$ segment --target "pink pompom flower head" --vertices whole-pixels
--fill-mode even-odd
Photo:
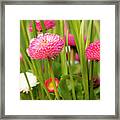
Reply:
[[[47,33],[43,34],[45,35],[41,34],[36,38],[32,39],[28,49],[27,50],[29,56],[33,59],[53,59],[57,56],[58,56],[62,49],[63,49],[64,45],[64,40],[60,38],[60,36],[56,34],[52,34]]]
[[[100,61],[100,41],[98,40],[94,42],[89,45],[86,49],[86,56],[88,60],[95,60]]]

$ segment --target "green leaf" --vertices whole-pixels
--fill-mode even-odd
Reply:
[[[66,60],[67,62],[66,57],[65,45],[64,47],[60,54],[61,58],[61,70],[63,75],[67,75],[68,73],[67,65]],[[59,30],[61,37],[64,37],[64,21],[62,20],[59,21],[59,25],[60,29],[59,27],[60,31]]]
[[[77,74],[81,73],[80,70],[81,72],[80,65],[81,64],[75,64],[71,65],[71,70],[72,74]]]
[[[67,86],[66,81],[65,79],[61,79],[58,87],[58,91],[61,96],[64,100],[71,100],[72,98],[69,91]]]
[[[95,87],[94,91],[96,99],[100,99],[100,87],[96,88]]]
[[[80,57],[81,62],[79,63],[81,63],[80,68],[81,66],[82,79],[84,87],[85,97],[86,100],[90,99],[89,98],[89,92],[88,79],[89,81],[88,76],[88,69],[87,62],[85,54],[85,49],[84,34],[84,20],[81,21],[83,22],[76,20],[71,20],[70,22],[69,20],[69,25],[71,26],[73,30],[72,31],[75,38],[75,41],[78,53]]]
[[[40,21],[42,28],[42,32],[45,33],[46,31],[45,25],[44,24],[44,20],[40,20]]]
[[[100,20],[94,20],[95,32],[96,37],[97,35],[97,39],[100,39]]]
[[[35,20],[32,20],[32,24],[33,32],[32,34],[36,39],[37,35],[36,24]]]
[[[54,76],[58,78],[59,80],[61,75],[62,74],[61,71],[61,64],[59,62],[53,61],[53,63],[52,67],[54,72]]]
[[[84,96],[83,98],[83,91],[84,93],[83,88],[83,86],[81,80],[76,80],[76,94],[77,100],[83,100]]]
[[[21,20],[20,22],[20,26],[21,36],[23,38],[20,38],[21,40],[22,45],[26,48],[28,48],[29,43],[29,39],[27,34],[26,25],[26,21],[25,20]],[[25,44],[25,45],[24,46],[24,44]]]
[[[20,99],[23,100],[31,100],[31,98],[30,93],[27,94],[22,92],[20,94]]]
[[[29,40],[29,41],[33,38],[35,37],[34,28],[33,27],[32,20],[27,20],[26,23],[27,30],[26,28],[28,34]],[[31,33],[29,30],[30,24],[32,24],[32,27],[33,31]]]

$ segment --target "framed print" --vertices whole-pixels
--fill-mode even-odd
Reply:
[[[2,11],[1,12],[1,100],[1,118],[4,119],[59,119],[107,119],[119,119],[119,12],[120,6],[118,1],[83,1],[79,0],[79,1],[10,1],[2,1],[1,4]]]

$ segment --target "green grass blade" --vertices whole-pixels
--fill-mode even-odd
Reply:
[[[45,33],[46,31],[46,29],[44,25],[44,21],[42,20],[40,20],[40,21],[42,28],[42,32]]]
[[[70,75],[71,84],[72,88],[72,95],[74,100],[76,100],[75,89],[75,85],[72,75],[71,67],[70,58],[70,53],[68,48],[68,32],[67,30],[66,36],[66,40],[67,42],[66,42],[68,54],[68,64],[69,62],[68,66]]]
[[[33,32],[34,37],[36,38],[37,36],[36,24],[35,20],[32,20],[32,24]]]
[[[85,50],[84,35],[84,21],[82,21],[80,28],[79,41],[78,39],[80,51],[81,66],[82,74],[83,82],[85,95],[85,99],[87,99],[88,101],[89,97],[89,91],[88,76],[88,69],[87,62],[85,54]]]
[[[64,47],[60,54],[61,58],[61,65],[62,75],[67,75],[68,74],[67,65],[66,60],[67,62],[66,58],[65,45]],[[62,38],[63,36],[64,38],[64,21],[62,20],[60,20],[58,24],[61,26],[59,26],[60,28],[59,29],[61,30],[59,31]]]
[[[75,41],[78,53],[80,57],[81,64],[80,67],[81,65],[82,80],[84,88],[85,95],[85,99],[88,100],[89,98],[89,92],[88,77],[88,67],[86,58],[85,54],[85,50],[84,35],[84,21],[81,21],[83,22],[76,20],[77,21],[72,20],[74,21],[69,21],[69,24],[73,30],[72,31],[75,38]],[[79,24],[81,26],[78,26],[78,22]]]
[[[32,101],[34,99],[31,87],[27,76],[26,72],[24,72],[24,77],[25,75],[26,81],[27,83],[29,88],[30,94]],[[23,65],[22,63],[21,66],[21,67],[23,71],[26,69]]]
[[[25,45],[26,43],[26,49],[28,47],[29,43],[29,39],[27,35],[26,36],[27,33],[25,20],[20,20],[20,30],[23,34]]]
[[[52,81],[53,84],[56,97],[59,101],[60,98],[59,97],[58,91],[56,87],[55,79],[54,74],[52,68],[52,60],[47,61],[49,62],[49,70],[51,75]]]

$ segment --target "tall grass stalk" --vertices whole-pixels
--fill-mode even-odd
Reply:
[[[86,58],[85,53],[85,49],[84,34],[84,22],[83,20],[80,27],[80,31],[78,40],[78,44],[80,49],[80,54],[81,64],[81,68],[83,83],[85,95],[85,99],[88,100],[89,98],[89,86],[88,81],[89,83],[88,72],[88,67]]]
[[[40,83],[42,87],[45,91],[47,95],[50,100],[52,99],[44,83],[43,77],[42,66],[40,62],[41,61],[37,61],[40,63],[38,63],[39,65],[37,66],[41,66],[39,68],[38,76],[37,76]]]
[[[46,31],[45,26],[44,27],[44,22],[45,21],[41,20],[40,21],[42,28],[43,35]]]
[[[34,99],[31,87],[26,73],[25,71],[24,73],[27,83],[28,84],[31,97],[32,100],[34,100]]]
[[[85,99],[88,100],[89,98],[89,90],[88,79],[89,81],[88,76],[88,67],[86,58],[85,54],[85,50],[84,35],[84,19],[83,21],[75,20],[73,21],[69,21],[69,24],[72,29],[72,32],[75,38],[75,41],[78,53],[80,57],[80,61],[81,65],[80,66],[81,68],[82,80],[84,88],[85,95]],[[78,25],[79,23],[79,27]]]
[[[55,95],[58,100],[60,99],[59,96],[58,91],[56,87],[55,79],[54,74],[52,68],[52,60],[47,61],[49,62],[49,68],[51,76],[54,89]]]
[[[70,61],[71,63],[70,58],[70,54],[68,46],[68,30],[66,33],[66,41],[67,49],[68,53],[67,51],[68,57],[68,66],[70,77],[71,84],[72,88],[72,95],[74,100],[76,100],[75,89],[75,85],[72,75],[71,69],[71,65]]]
[[[26,20],[21,20],[20,23],[20,29],[23,34],[25,40],[24,41],[26,45],[27,48],[29,44],[29,39],[27,35],[26,37],[27,32],[26,28],[25,24],[26,26],[25,21]]]
[[[66,58],[65,45],[64,47],[60,54],[61,58],[61,63],[62,75],[67,75],[68,74],[67,65],[66,60],[67,62]],[[59,30],[60,28],[59,32],[62,38],[63,37],[64,39],[64,22],[65,21],[61,20],[59,22],[60,27],[59,25],[58,28]]]
[[[36,38],[37,36],[36,24],[35,20],[32,20],[33,25],[32,23],[32,25],[34,37]]]
[[[28,85],[30,93],[31,99],[34,100],[34,99],[31,87],[26,73],[25,70],[26,72],[25,68],[26,69],[22,63],[21,66],[23,72],[26,79],[26,81]]]

